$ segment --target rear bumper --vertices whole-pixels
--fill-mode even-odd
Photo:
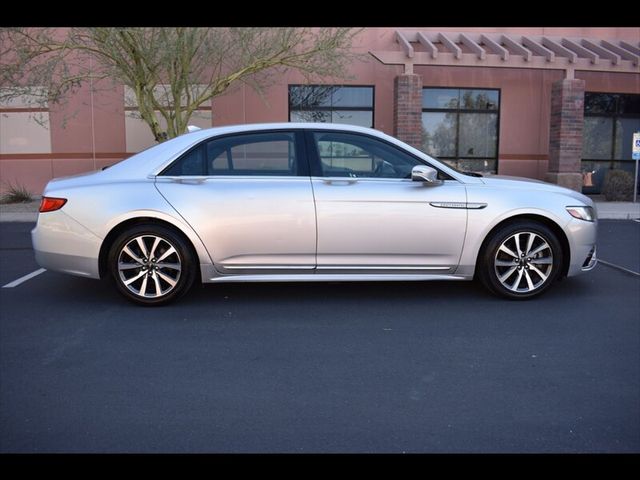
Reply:
[[[52,212],[39,214],[36,226],[31,232],[32,242],[37,263],[48,270],[55,271],[92,278],[99,279],[99,253],[102,240],[71,217],[61,210]]]

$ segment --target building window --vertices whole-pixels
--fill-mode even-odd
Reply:
[[[423,132],[423,151],[462,171],[487,172],[497,172],[500,91],[496,89],[427,88],[423,88],[422,128]]]
[[[4,100],[0,102],[0,154],[45,153],[51,153],[51,141],[50,124],[48,104],[39,101],[46,93],[43,87],[31,87],[30,91],[18,96],[11,96],[11,100]],[[7,98],[4,91],[0,91],[0,98]],[[8,95],[13,92],[6,92]]]
[[[632,159],[632,139],[633,133],[640,130],[640,94],[626,94],[585,92],[582,164],[583,186],[584,193],[594,194],[601,193],[606,171],[612,169],[622,169],[634,174],[634,163]]]
[[[374,86],[345,86],[323,85],[289,85],[289,122],[315,122],[348,124],[373,128],[374,122]]]

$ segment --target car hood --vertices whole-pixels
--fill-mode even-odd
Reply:
[[[588,197],[579,192],[554,184],[534,179],[513,176],[494,175],[481,178],[483,183],[491,188],[506,189],[513,189],[534,191],[551,192],[565,195],[572,198],[585,205],[593,206],[593,201]]]

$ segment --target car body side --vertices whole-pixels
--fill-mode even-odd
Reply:
[[[37,225],[32,234],[37,261],[46,268],[93,278],[101,278],[106,272],[101,263],[115,232],[123,226],[143,219],[168,225],[182,233],[189,240],[198,259],[202,282],[221,280],[226,274],[219,271],[214,264],[214,256],[198,233],[158,190],[156,176],[160,171],[192,146],[206,139],[236,131],[232,128],[219,128],[212,131],[201,131],[184,135],[170,147],[160,144],[104,171],[56,180],[49,183],[42,195],[50,197],[72,198],[61,210],[39,215]],[[466,231],[459,262],[452,276],[462,279],[470,279],[474,277],[477,260],[485,239],[496,226],[515,218],[537,219],[554,227],[569,246],[570,258],[565,258],[566,266],[563,273],[570,276],[581,272],[584,260],[595,243],[597,221],[592,223],[572,218],[564,207],[571,205],[593,206],[593,202],[584,195],[552,185],[523,179],[504,181],[498,177],[480,178],[459,174],[417,150],[377,131],[376,136],[412,154],[425,163],[444,171],[465,187],[467,202],[487,204],[483,209],[467,209]],[[270,128],[294,129],[310,127],[304,124],[281,124]],[[371,130],[345,126],[345,130],[371,134]],[[240,129],[248,132],[262,127],[250,125]],[[535,196],[535,200],[527,201],[527,196]]]

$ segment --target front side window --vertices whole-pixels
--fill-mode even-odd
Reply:
[[[622,169],[634,174],[634,164],[632,160],[632,139],[633,133],[640,130],[640,94],[626,94],[591,92],[585,92],[582,164],[583,186],[584,193],[597,194],[602,191],[604,179],[607,171],[611,169]]]
[[[299,164],[296,153],[295,134],[290,132],[269,132],[229,136],[211,140],[197,146],[188,152],[166,169],[163,175],[175,176],[192,175],[221,176],[235,175],[250,176],[297,176]]]
[[[289,121],[294,122],[306,122],[339,123],[373,128],[374,90],[373,86],[299,85],[289,85]]]
[[[462,171],[497,172],[500,91],[495,89],[426,88],[425,88],[423,92],[422,126],[423,134],[423,151]]]
[[[413,166],[421,164],[418,160],[396,148],[385,143],[364,135],[335,132],[315,132],[314,136],[323,176],[328,177],[379,178],[410,179]]]

